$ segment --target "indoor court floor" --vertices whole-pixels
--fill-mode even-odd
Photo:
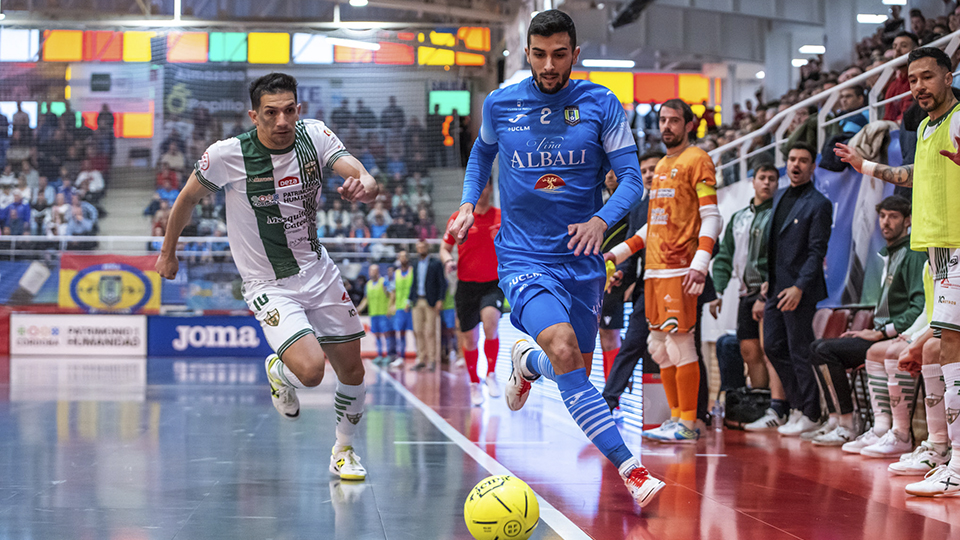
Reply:
[[[523,411],[511,413],[501,398],[471,408],[464,370],[384,372],[368,363],[366,409],[356,447],[368,472],[368,481],[356,484],[333,479],[327,470],[335,423],[332,370],[320,388],[300,393],[303,414],[298,422],[283,421],[272,408],[261,361],[160,359],[80,360],[17,358],[0,360],[0,539],[470,539],[463,518],[463,502],[470,488],[489,474],[514,474],[527,482],[541,498],[541,522],[532,539],[810,539],[894,539],[929,540],[960,538],[960,500],[923,500],[904,496],[905,479],[888,476],[885,461],[863,459],[769,434],[710,431],[696,446],[641,445],[639,434],[630,429],[624,436],[652,473],[668,483],[657,500],[642,511],[631,501],[615,469],[590,445],[559,402],[534,392]]]

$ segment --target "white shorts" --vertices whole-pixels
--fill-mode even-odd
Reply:
[[[952,248],[930,248],[928,252],[931,269],[934,277],[934,306],[931,327],[943,330],[960,331],[960,249]]]
[[[260,323],[270,346],[280,355],[297,340],[305,336],[314,335],[320,343],[342,343],[360,339],[365,333],[356,309],[344,287],[339,269],[324,252],[320,260],[305,268],[297,275],[277,280],[244,283],[243,290],[244,299]]]

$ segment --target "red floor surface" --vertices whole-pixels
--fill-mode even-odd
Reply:
[[[393,375],[455,428],[522,479],[594,539],[811,539],[887,539],[935,540],[960,537],[960,499],[928,500],[906,496],[902,487],[917,477],[893,477],[886,472],[889,461],[863,458],[769,433],[760,434],[737,431],[707,432],[698,444],[683,447],[643,443],[636,431],[623,432],[630,448],[641,453],[644,466],[668,484],[656,501],[642,510],[631,501],[615,468],[587,441],[560,403],[534,393],[522,411],[510,412],[501,398],[487,400],[482,407],[470,407],[465,371],[452,368],[450,372],[430,373],[407,371]]]

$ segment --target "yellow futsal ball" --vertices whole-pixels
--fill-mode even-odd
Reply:
[[[491,476],[478,483],[470,492],[464,505],[464,514],[468,531],[478,540],[526,540],[531,536],[539,521],[539,504],[533,491],[525,482],[513,476]]]

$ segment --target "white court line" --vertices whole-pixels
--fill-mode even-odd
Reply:
[[[454,428],[431,408],[424,403],[388,373],[381,371],[387,381],[409,402],[425,416],[446,436],[459,446],[463,451],[489,472],[494,475],[502,475],[517,476],[474,444],[469,439]],[[540,508],[540,519],[558,534],[562,539],[577,540],[592,540],[587,534],[541,496],[535,492]]]

